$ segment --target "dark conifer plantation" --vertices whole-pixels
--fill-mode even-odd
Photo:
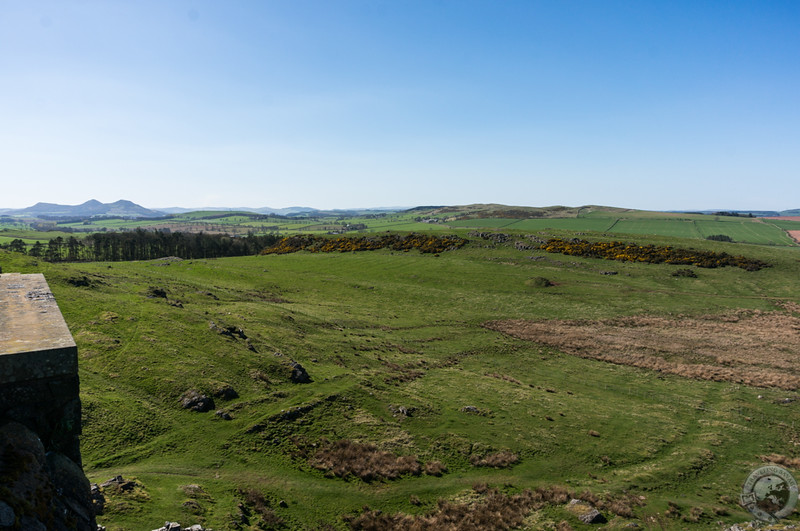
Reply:
[[[188,259],[229,257],[235,256],[254,255],[278,241],[279,237],[274,235],[236,237],[220,234],[169,232],[137,229],[130,232],[122,232],[94,233],[81,240],[74,237],[65,238],[59,237],[49,240],[48,244],[35,249],[31,249],[31,253],[53,262],[66,261],[120,261],[147,260],[173,256]]]

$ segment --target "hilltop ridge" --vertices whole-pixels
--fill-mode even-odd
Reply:
[[[91,199],[79,205],[66,205],[51,203],[39,202],[32,206],[22,209],[4,210],[0,212],[7,215],[22,216],[79,217],[120,216],[125,217],[157,217],[165,215],[161,212],[149,209],[130,201],[121,199],[112,203],[103,203],[95,199]]]
[[[112,203],[103,203],[95,199],[91,199],[79,205],[68,205],[43,202],[21,209],[0,208],[0,215],[44,217],[141,217],[148,218],[193,212],[244,212],[268,215],[293,216],[346,215],[360,215],[383,212],[424,212],[433,215],[438,215],[457,212],[461,215],[479,215],[483,217],[503,216],[508,217],[574,217],[593,212],[611,212],[622,213],[644,211],[639,209],[598,205],[569,206],[561,205],[541,206],[507,205],[495,203],[475,203],[464,205],[419,205],[411,207],[371,207],[367,208],[323,209],[301,206],[294,206],[282,208],[262,207],[226,207],[212,206],[192,208],[175,206],[155,209],[147,208],[128,200],[121,199]],[[727,214],[735,216],[772,217],[800,216],[800,208],[779,211],[775,210],[742,210],[720,209],[694,210],[674,210],[662,211],[666,213]]]

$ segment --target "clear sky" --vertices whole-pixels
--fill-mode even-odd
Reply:
[[[348,208],[489,202],[534,206],[595,204],[657,210],[722,208],[779,210],[800,207],[800,1],[704,1],[324,0],[140,0],[74,1],[0,0],[0,208],[23,208],[39,201],[75,204],[94,198],[106,203],[125,198],[150,208],[219,206]]]

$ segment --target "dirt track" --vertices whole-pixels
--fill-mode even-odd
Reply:
[[[765,312],[743,310],[735,313],[694,318],[685,317],[671,318],[645,316],[596,321],[566,320],[542,321],[509,320],[488,322],[485,327],[523,339],[549,345],[572,355],[681,375],[691,378],[741,383],[749,385],[797,390],[800,386],[800,305],[790,303],[785,306],[787,311]]]

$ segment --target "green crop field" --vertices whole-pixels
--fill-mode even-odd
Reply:
[[[768,455],[797,458],[800,420],[796,390],[703,379],[572,355],[569,350],[496,332],[486,323],[508,319],[590,323],[647,316],[707,323],[710,316],[734,316],[741,321],[761,316],[800,321],[800,256],[798,247],[745,245],[661,236],[639,236],[636,243],[700,248],[761,259],[771,266],[761,270],[691,268],[695,277],[675,276],[678,266],[601,260],[516,248],[512,242],[529,238],[521,231],[505,242],[477,239],[472,239],[465,247],[436,255],[386,250],[327,254],[307,253],[201,260],[52,264],[0,250],[2,272],[44,272],[78,345],[84,422],[82,440],[84,468],[91,481],[100,483],[118,474],[137,483],[133,491],[104,490],[107,505],[97,521],[111,530],[155,529],[166,520],[221,529],[309,529],[388,525],[379,516],[442,518],[443,506],[472,515],[492,499],[503,505],[537,487],[546,501],[524,507],[521,526],[529,529],[586,528],[565,503],[575,495],[593,501],[616,529],[632,524],[651,529],[706,529],[751,519],[737,503],[743,480]],[[181,397],[191,389],[215,398],[215,408],[202,414],[181,408]],[[311,381],[293,382],[291,361],[301,363]],[[541,236],[575,237],[563,226]],[[391,471],[398,462],[417,466]]]
[[[800,230],[800,221],[790,220],[763,219],[763,221],[768,224],[770,224],[785,230]]]
[[[576,231],[590,231],[620,235],[659,235],[672,237],[705,239],[709,236],[720,235],[728,236],[736,242],[769,245],[792,246],[797,244],[784,232],[800,226],[800,222],[788,221],[765,220],[757,218],[747,218],[682,214],[671,214],[639,211],[629,212],[592,211],[587,213],[578,213],[577,217],[532,218],[528,219],[494,218],[466,219],[446,222],[448,226],[455,228],[492,229],[535,231],[554,229],[562,229]]]

